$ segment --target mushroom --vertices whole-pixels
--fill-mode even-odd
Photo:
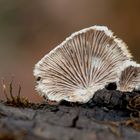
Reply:
[[[118,84],[118,90],[125,92],[130,92],[136,89],[136,90],[139,89],[140,83],[140,65],[133,61],[131,61],[126,64],[127,65],[125,69],[121,72],[120,78]]]
[[[73,102],[87,103],[97,90],[102,89],[109,83],[119,81],[120,72],[122,67],[125,62],[131,60],[131,55],[127,49],[126,44],[121,40],[115,37],[111,31],[107,27],[103,26],[93,26],[88,28],[87,28],[74,33],[59,45],[47,54],[35,65],[34,74],[37,80],[36,90],[37,90],[39,94],[49,100],[59,102],[62,100]]]

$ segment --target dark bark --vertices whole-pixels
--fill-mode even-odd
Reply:
[[[13,103],[6,102],[0,101],[0,140],[52,140],[100,140],[104,139],[111,140],[123,140],[121,139],[130,140],[134,139],[139,140],[140,138],[140,134],[139,105],[139,93],[134,92],[132,93],[123,93],[114,90],[110,91],[106,90],[102,90],[97,92],[91,100],[86,104],[73,103],[69,103],[64,101],[57,105],[49,105],[45,103],[39,104],[32,104],[28,103],[25,107],[22,103],[16,107],[17,105]]]

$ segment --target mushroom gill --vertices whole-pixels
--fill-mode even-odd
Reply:
[[[79,102],[84,103],[88,102],[90,98],[92,98],[95,92],[100,89],[104,88],[107,83],[119,81],[120,72],[125,62],[131,60],[131,55],[127,49],[127,47],[123,41],[115,37],[111,31],[107,27],[103,26],[93,26],[88,28],[87,28],[74,33],[59,45],[50,52],[43,57],[35,66],[34,73],[35,78],[36,76],[37,82],[36,89],[40,95],[45,97],[50,100],[59,102],[62,100],[73,102]]]

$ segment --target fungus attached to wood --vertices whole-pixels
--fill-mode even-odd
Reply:
[[[105,87],[108,83],[112,83],[118,81],[120,76],[120,72],[125,62],[131,60],[131,55],[127,49],[127,47],[123,41],[115,37],[111,31],[107,27],[103,26],[92,26],[94,27],[87,28],[74,33],[49,53],[44,56],[35,66],[34,72],[34,76],[37,78],[37,82],[36,89],[41,96],[45,96],[48,100],[60,102],[62,100],[73,102],[78,102],[85,103],[89,101],[93,96],[96,91]]]
[[[134,90],[135,88],[136,90],[139,89],[140,83],[140,65],[135,63],[136,62],[131,61],[133,62],[129,62],[128,66],[124,69],[121,73],[120,79],[118,83],[118,90],[126,92],[128,91],[130,92]]]

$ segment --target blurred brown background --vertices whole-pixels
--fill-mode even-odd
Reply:
[[[26,96],[32,101],[40,101],[43,99],[38,96],[34,90],[34,78],[32,73],[34,66],[34,64],[53,48],[64,40],[68,36],[73,32],[80,30],[80,29],[94,25],[105,25],[109,27],[116,35],[122,39],[128,44],[129,48],[137,61],[140,62],[140,56],[139,58],[140,48],[140,0],[0,0],[0,77],[5,77],[7,83],[11,81],[11,77],[14,76],[15,77],[14,94],[17,94],[17,85],[20,83],[22,87],[22,95]],[[0,88],[0,98],[5,98],[2,94],[2,88]]]

